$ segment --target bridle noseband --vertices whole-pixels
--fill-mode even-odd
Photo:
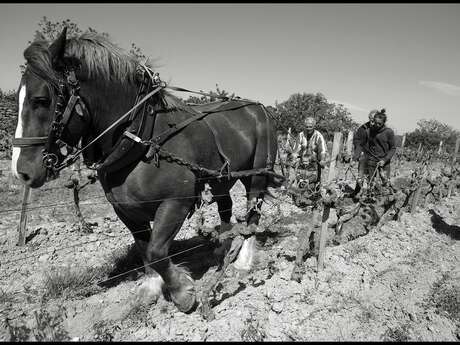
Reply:
[[[13,147],[25,147],[46,145],[42,152],[42,156],[43,163],[48,172],[55,176],[61,170],[65,167],[58,164],[67,156],[58,151],[63,147],[74,149],[74,147],[64,142],[62,138],[63,131],[67,126],[75,110],[80,116],[84,116],[84,112],[86,111],[86,107],[79,95],[80,86],[75,74],[74,70],[66,70],[64,73],[64,79],[59,80],[56,105],[54,113],[54,117],[49,129],[48,136],[36,137],[13,138],[12,143]],[[66,101],[65,92],[68,88],[70,96]]]

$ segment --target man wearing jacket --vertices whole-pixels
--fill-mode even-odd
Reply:
[[[369,121],[360,126],[356,132],[353,139],[354,150],[352,159],[352,163],[358,161],[358,170],[359,180],[361,181],[365,174],[366,169],[363,148],[366,144],[369,136],[370,128],[374,122],[374,117],[378,110],[373,110],[368,114]]]
[[[300,148],[299,157],[300,159],[305,166],[305,169],[311,171],[316,171],[316,182],[321,182],[322,169],[324,169],[326,162],[325,163],[327,149],[326,146],[326,142],[323,136],[319,131],[315,129],[316,125],[316,120],[312,117],[307,117],[305,120],[305,135],[303,131],[299,133],[299,150]]]
[[[358,129],[354,139],[354,148],[353,161],[359,161],[358,170],[359,175],[356,187],[353,195],[357,194],[361,188],[362,180],[366,175],[369,179],[376,171],[382,180],[383,184],[386,184],[390,176],[390,162],[396,150],[393,130],[385,126],[387,118],[384,108],[380,111],[374,110],[369,113],[369,121],[363,125]]]
[[[393,130],[386,126],[387,117],[384,108],[381,111],[375,114],[374,123],[370,128],[370,133],[367,147],[365,151],[365,157],[367,157],[367,168],[366,174],[371,177],[377,167],[383,184],[387,183],[390,177],[390,162],[396,150],[394,134]]]

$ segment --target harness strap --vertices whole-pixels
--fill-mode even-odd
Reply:
[[[12,145],[16,147],[20,147],[35,146],[42,145],[46,143],[48,139],[48,136],[44,136],[42,137],[37,137],[17,138],[13,138],[12,141]]]
[[[191,117],[165,131],[150,141],[160,145],[166,141],[174,134],[179,131],[193,122],[201,119],[213,113],[217,113],[218,112],[235,110],[252,104],[259,104],[255,102],[253,102],[240,105],[231,108],[225,109],[199,112],[198,114]],[[171,88],[170,86],[166,88]]]
[[[79,154],[85,150],[122,121],[136,109],[156,93],[160,91],[164,86],[160,85],[152,91],[145,96],[141,101],[135,105],[127,112],[123,115],[116,121],[113,123],[100,134],[92,140],[85,146],[67,158],[56,170],[61,170],[70,165],[78,158]]]
[[[75,106],[80,99],[80,97],[78,96],[72,95],[69,100],[63,115],[61,122],[64,125],[62,126],[66,126],[67,123],[70,118],[70,117]]]
[[[231,170],[230,165],[230,160],[225,154],[222,147],[217,134],[215,130],[207,120],[208,119],[204,118],[204,121],[207,125],[213,134],[215,140],[214,140],[218,149],[219,153],[224,159],[225,161],[223,165],[220,170],[222,174],[225,168],[227,168],[227,172],[228,178],[229,180],[231,178],[230,174]]]
[[[207,116],[209,114],[207,113],[200,113],[198,114],[193,116],[185,120],[178,124],[174,124],[171,128],[156,136],[152,141],[160,145],[167,141],[171,136],[187,126],[191,123],[195,121],[199,120]]]

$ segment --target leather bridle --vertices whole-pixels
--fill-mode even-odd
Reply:
[[[47,136],[37,137],[33,137],[13,138],[12,143],[13,147],[27,147],[44,145],[45,147],[42,151],[43,156],[42,158],[44,166],[47,170],[55,175],[61,169],[59,165],[67,155],[59,151],[63,147],[74,149],[74,147],[63,141],[62,136],[63,132],[67,126],[74,112],[83,117],[87,114],[87,109],[83,101],[79,95],[80,86],[75,74],[74,70],[66,70],[64,73],[64,79],[59,80],[57,98],[53,121],[52,122]],[[70,96],[66,101],[66,89]]]

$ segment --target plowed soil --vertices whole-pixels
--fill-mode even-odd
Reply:
[[[215,320],[205,320],[198,310],[188,314],[180,313],[172,303],[161,297],[156,301],[142,291],[142,284],[146,279],[134,247],[132,235],[117,218],[98,184],[86,186],[81,192],[81,208],[86,220],[92,223],[93,233],[83,233],[79,228],[72,206],[72,191],[63,187],[71,171],[61,178],[32,193],[29,207],[27,244],[23,247],[16,246],[21,199],[21,188],[13,185],[7,176],[1,176],[0,204],[0,340],[163,341],[318,341],[322,340],[337,341],[458,341],[460,337],[460,200],[459,194],[419,209],[413,214],[404,213],[399,221],[389,221],[379,230],[365,232],[358,218],[343,225],[351,235],[349,241],[338,245],[328,242],[324,269],[317,273],[315,256],[310,253],[305,256],[305,269],[300,283],[290,279],[294,264],[299,235],[311,224],[311,215],[295,206],[288,197],[277,191],[278,198],[266,200],[260,227],[265,227],[271,235],[259,241],[256,265],[250,272],[240,272],[230,266],[211,301]],[[212,255],[213,246],[196,234],[198,218],[197,214],[186,221],[170,252],[174,261],[190,268],[200,293],[219,263]],[[243,216],[246,205],[243,186],[238,182],[232,190],[235,216]],[[216,204],[212,204],[204,210],[206,226],[214,226],[219,224]]]

